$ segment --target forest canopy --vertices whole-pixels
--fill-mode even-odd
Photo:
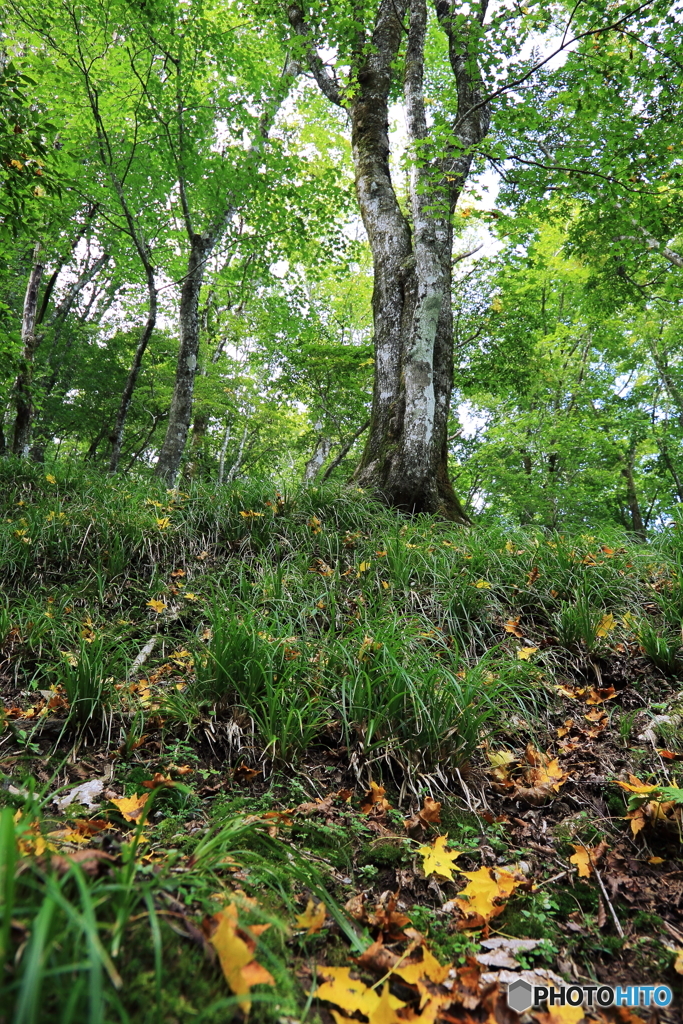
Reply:
[[[548,527],[604,520],[643,535],[667,522],[683,494],[683,387],[680,340],[681,83],[680,14],[670,3],[464,4],[409,2],[266,4],[205,0],[32,4],[11,0],[3,5],[0,111],[0,326],[2,341],[0,452],[40,462],[75,458],[112,473],[155,474],[170,486],[182,479],[223,482],[254,473],[284,480],[351,479],[397,507],[443,513],[457,521],[496,519]]]

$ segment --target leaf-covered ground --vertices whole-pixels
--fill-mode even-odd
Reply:
[[[541,983],[669,984],[675,1004],[633,1019],[679,1021],[683,951],[681,831],[681,548],[676,529],[645,546],[614,535],[551,536],[515,530],[459,530],[433,519],[406,520],[382,510],[360,493],[315,491],[284,496],[260,481],[210,491],[164,492],[144,483],[122,486],[62,469],[1,468],[0,558],[6,601],[0,613],[0,752],[1,1022],[220,1021],[249,1014],[256,1021],[513,1022],[522,1019],[506,1007],[506,985],[519,975]],[[580,1021],[583,1011],[555,1006],[526,1017],[542,1024]],[[629,1022],[632,1010],[589,1013],[590,1018]]]

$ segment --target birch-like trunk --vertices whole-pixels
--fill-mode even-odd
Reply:
[[[194,234],[192,238],[187,270],[181,291],[179,314],[179,331],[180,343],[175,382],[166,435],[159,454],[155,474],[170,487],[175,486],[191,422],[194,387],[197,368],[200,335],[198,309],[200,292],[203,281],[205,265],[215,243],[215,235],[202,235]]]
[[[375,372],[371,421],[365,449],[354,482],[374,492],[388,504],[412,512],[440,513],[457,522],[469,522],[450,482],[448,467],[448,421],[453,380],[453,329],[451,296],[452,214],[470,170],[474,149],[488,131],[489,111],[479,92],[479,74],[466,29],[456,19],[456,5],[449,0],[436,0],[434,5],[440,25],[449,39],[449,60],[457,84],[458,108],[450,148],[445,157],[431,146],[425,110],[423,84],[428,0],[377,0],[371,44],[357,74],[356,94],[348,107],[352,128],[352,146],[358,202],[372,253],[374,270],[373,309]],[[391,178],[389,162],[389,107],[394,71],[405,31],[406,14],[408,32],[404,76],[404,96],[411,161],[411,225],[400,207]],[[308,67],[321,90],[332,102],[345,107],[344,98],[318,53],[308,44]],[[287,10],[293,31],[308,42],[311,35],[300,8],[294,3]]]
[[[32,383],[34,357],[39,341],[36,331],[36,322],[38,303],[38,295],[44,266],[39,259],[39,245],[35,246],[33,262],[26,290],[23,311],[21,336],[22,344],[22,354],[20,367],[14,389],[14,398],[16,411],[13,440],[13,454],[23,457],[28,457],[34,408]]]
[[[303,479],[305,484],[310,484],[315,480],[328,456],[332,445],[331,439],[322,436],[317,439],[315,448],[313,453],[305,465]]]

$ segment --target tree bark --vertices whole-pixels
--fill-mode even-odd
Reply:
[[[124,431],[128,413],[146,349],[155,329],[158,309],[158,294],[153,269],[148,260],[145,268],[147,281],[148,297],[148,312],[146,321],[140,337],[121,397],[114,427],[109,437],[110,445],[110,458],[108,470],[112,474],[117,472],[120,459]]]
[[[314,451],[309,460],[306,462],[304,472],[304,483],[308,484],[313,482],[316,478],[329,454],[332,444],[331,440],[325,436],[321,436],[317,439]]]
[[[341,463],[349,452],[355,441],[370,427],[370,419],[367,419],[362,425],[352,436],[349,440],[346,441],[340,451],[325,470],[322,479],[323,484],[329,478],[331,474]]]
[[[16,414],[14,426],[13,445],[13,454],[26,458],[29,454],[31,430],[34,410],[32,386],[34,355],[40,341],[36,333],[36,323],[38,304],[38,295],[44,266],[39,259],[39,247],[38,243],[35,247],[32,267],[27,285],[24,302],[21,334],[22,346],[21,364],[14,388]]]
[[[453,330],[451,292],[452,236],[451,218],[471,166],[474,147],[488,131],[489,111],[478,92],[479,72],[468,44],[467,29],[457,28],[452,0],[440,0],[435,5],[438,19],[449,40],[449,58],[457,86],[458,108],[450,149],[444,158],[430,142],[423,91],[425,37],[427,29],[427,0],[378,0],[371,45],[357,72],[357,91],[349,108],[357,195],[374,262],[373,314],[375,354],[375,373],[370,430],[354,482],[376,493],[385,503],[409,512],[440,513],[459,523],[469,522],[449,479],[447,429],[453,378]],[[404,83],[406,118],[412,163],[411,184],[412,228],[399,203],[390,176],[388,127],[393,67],[400,52],[406,13],[409,17]],[[339,89],[315,49],[308,47],[308,65],[322,92],[334,103],[345,105]],[[311,36],[300,9],[291,4],[287,12],[294,31],[307,41]]]
[[[633,472],[633,453],[630,453],[628,459],[625,458],[621,473],[626,482],[626,497],[631,519],[631,527],[633,532],[639,540],[645,542],[647,535],[646,528],[641,513]]]
[[[180,343],[175,382],[166,435],[159,454],[155,474],[170,487],[175,485],[191,422],[194,387],[197,365],[200,335],[198,309],[200,291],[203,281],[205,263],[215,243],[215,235],[202,235],[194,234],[191,239],[191,245],[187,271],[181,290],[179,317],[179,329]]]

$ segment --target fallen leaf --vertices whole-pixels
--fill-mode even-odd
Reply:
[[[79,850],[69,854],[62,853],[58,854],[52,854],[50,858],[50,865],[61,878],[76,863],[84,872],[92,877],[98,875],[103,867],[110,863],[114,863],[116,858],[100,850],[90,849],[88,850]]]
[[[524,635],[523,631],[519,628],[520,616],[514,619],[510,619],[504,623],[504,631],[521,639]]]
[[[593,871],[593,865],[591,861],[591,849],[584,846],[575,844],[571,844],[576,852],[569,858],[571,863],[575,864],[578,870],[579,877],[589,878]]]
[[[382,1012],[388,1013],[406,1004],[391,995],[386,985],[381,998],[374,989],[367,986],[361,981],[350,977],[350,968],[318,966],[319,976],[329,979],[317,988],[314,994],[316,998],[333,1003],[349,1014],[360,1011],[372,1021],[374,1012],[378,1009],[382,998]],[[372,1024],[381,1024],[377,1019]],[[389,1024],[385,1020],[383,1024]]]
[[[376,784],[374,781],[370,781],[370,789],[365,793],[364,801],[361,805],[361,812],[368,815],[374,807],[378,807],[382,812],[391,809],[391,805],[385,798],[385,788]]]
[[[591,705],[596,705],[617,697],[618,695],[613,686],[599,689],[593,688],[586,699],[586,704]]]
[[[616,627],[616,621],[614,616],[611,612],[603,615],[596,630],[596,637],[604,638]]]
[[[473,585],[478,589],[491,589],[491,584],[488,580],[480,579]]]
[[[256,943],[247,931],[239,927],[237,905],[233,902],[215,915],[210,920],[209,926],[212,932],[209,937],[209,941],[216,951],[226,980],[232,992],[240,998],[238,1002],[243,1012],[248,1015],[251,1005],[249,995],[252,987],[257,984],[275,985],[275,981],[271,974],[254,959]],[[261,933],[268,925],[254,927],[249,930],[256,934]]]
[[[440,824],[440,819],[441,803],[432,799],[431,797],[426,796],[421,810],[416,813],[413,817],[404,821],[404,827],[409,831],[432,824]]]
[[[369,1024],[404,1024],[402,1018],[397,1015],[395,1005],[397,1001],[389,992],[389,984],[385,983],[382,990],[382,994],[376,1007],[369,1015]],[[400,1003],[400,1006],[405,1006],[405,1003]]]
[[[641,782],[638,778],[633,775],[629,774],[630,783],[616,780],[618,785],[622,788],[635,794],[644,795],[649,794],[660,788],[658,784],[646,784]]]
[[[517,654],[518,660],[529,660],[533,654],[537,652],[538,647],[533,647],[529,646],[518,649]]]
[[[96,799],[101,796],[104,789],[104,781],[100,779],[94,779],[77,786],[69,791],[63,796],[54,798],[54,802],[60,811],[73,803],[82,804],[90,809],[94,809],[100,806]]]
[[[153,778],[142,782],[142,786],[147,789],[155,789],[161,787],[175,787],[176,785],[169,776],[165,776],[161,773],[158,772],[154,774]]]
[[[677,951],[676,958],[674,962],[674,969],[678,974],[683,974],[683,948]]]
[[[141,796],[134,796],[126,798],[112,799],[111,801],[119,810],[126,821],[133,822],[139,821],[150,794],[145,794]]]
[[[461,851],[446,850],[447,834],[437,837],[432,846],[421,845],[416,852],[423,857],[423,869],[425,876],[434,873],[453,880],[453,870],[455,866],[455,860],[461,855]]]
[[[166,608],[166,605],[164,601],[156,599],[153,599],[147,602],[147,606],[151,607],[157,614],[161,614]]]
[[[416,984],[419,980],[426,978],[436,984],[442,984],[449,975],[451,964],[442,966],[426,946],[422,946],[422,961],[401,965],[393,971],[409,984]]]
[[[314,900],[309,899],[306,909],[303,913],[296,916],[296,926],[300,929],[307,929],[306,934],[311,935],[319,931],[323,925],[327,915],[326,905],[322,902],[316,904]]]
[[[634,836],[644,829],[647,822],[645,811],[643,807],[639,807],[632,811],[627,813],[624,817],[625,820],[630,820],[631,831]]]
[[[493,869],[483,866],[476,871],[461,873],[469,880],[468,884],[455,898],[463,903],[462,909],[467,918],[473,914],[479,915],[485,921],[502,912],[503,907],[497,901],[507,899],[521,883],[521,879],[503,869]]]

